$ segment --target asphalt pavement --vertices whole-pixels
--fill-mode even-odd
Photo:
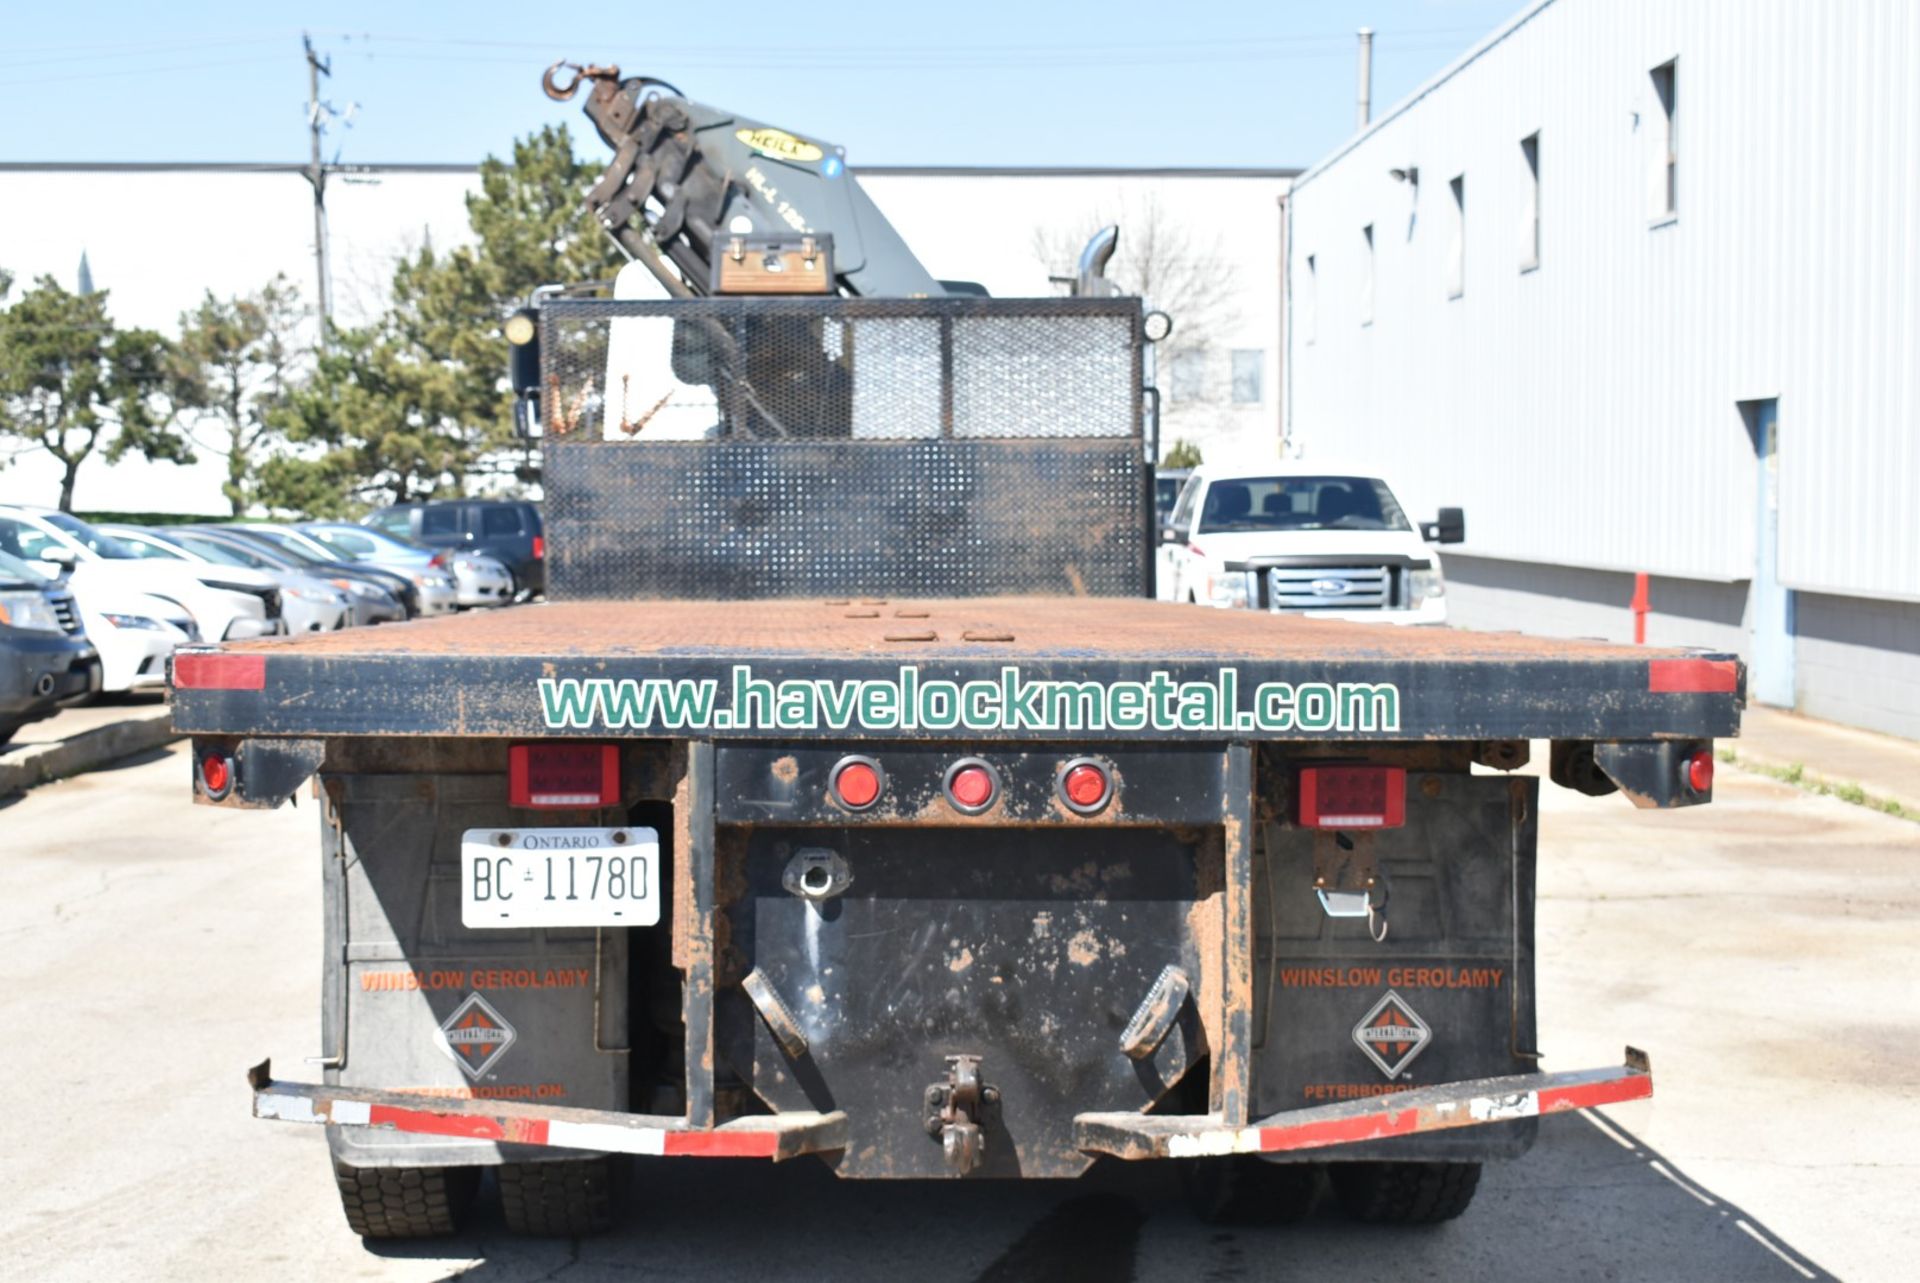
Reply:
[[[1656,1097],[1594,1114],[1547,1118],[1531,1155],[1489,1171],[1465,1218],[1428,1231],[1354,1226],[1325,1206],[1300,1227],[1221,1230],[1190,1219],[1169,1168],[1109,1166],[1076,1183],[1020,1184],[843,1184],[809,1159],[782,1166],[652,1159],[621,1195],[626,1224],[616,1235],[575,1242],[512,1239],[488,1212],[456,1240],[402,1247],[363,1245],[341,1221],[319,1130],[251,1121],[243,1070],[268,1054],[284,1078],[316,1078],[320,920],[317,813],[311,803],[267,814],[191,807],[183,745],[0,801],[0,1015],[9,1051],[0,1139],[0,1275],[39,1279],[641,1279],[1021,1280],[1379,1278],[1788,1280],[1909,1278],[1920,1255],[1920,1076],[1912,1050],[1920,1004],[1920,825],[1724,767],[1714,806],[1659,814],[1550,789],[1543,795],[1539,920],[1540,1027],[1549,1069],[1616,1063],[1627,1040],[1652,1052]]]

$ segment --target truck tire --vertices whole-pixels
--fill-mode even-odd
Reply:
[[[335,1160],[334,1170],[343,1210],[351,1230],[363,1238],[377,1240],[443,1237],[456,1232],[477,1187],[479,1170],[471,1168],[419,1167],[358,1167]]]
[[[1330,1164],[1329,1173],[1333,1190],[1347,1216],[1370,1224],[1430,1225],[1453,1219],[1467,1210],[1476,1191],[1482,1165],[1468,1162],[1356,1162]]]
[[[510,1232],[529,1236],[568,1237],[602,1233],[612,1226],[612,1165],[605,1156],[591,1159],[506,1163],[496,1170],[505,1222]]]
[[[1260,1225],[1285,1225],[1300,1221],[1313,1209],[1319,1186],[1317,1166],[1305,1163],[1272,1163],[1250,1155],[1191,1160],[1184,1171],[1188,1200],[1196,1216],[1208,1224]]]

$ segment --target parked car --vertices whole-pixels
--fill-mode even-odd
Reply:
[[[181,534],[190,534],[226,547],[256,566],[311,574],[348,595],[352,609],[351,625],[362,626],[405,619],[411,612],[406,599],[413,595],[412,585],[401,576],[333,561],[324,561],[240,527],[227,525],[185,527]]]
[[[1268,461],[1245,466],[1203,464],[1192,472],[1163,531],[1156,573],[1156,595],[1163,600],[1401,624],[1440,624],[1446,621],[1445,585],[1440,559],[1407,518],[1386,482],[1371,476],[1306,464],[1278,464]],[[1464,539],[1464,519],[1459,509],[1446,509],[1423,532],[1436,544]]]
[[[524,598],[545,592],[545,548],[543,522],[537,505],[529,501],[468,499],[387,506],[369,515],[360,523],[399,539],[434,547],[459,548],[486,554],[505,564],[514,577],[517,595]]]
[[[440,586],[418,583],[409,575],[381,567],[356,563],[302,534],[292,526],[265,522],[234,522],[219,529],[245,537],[335,577],[359,578],[379,586],[400,603],[407,618],[429,613],[429,595],[438,595]],[[388,622],[384,619],[362,619],[357,622]]]
[[[396,556],[365,556],[367,550],[345,547],[333,540],[321,537],[315,526],[333,526],[362,535],[370,533],[360,527],[345,523],[304,523],[295,527],[254,523],[243,527],[265,536],[286,547],[364,569],[389,572],[409,580],[417,595],[417,615],[428,616],[453,612],[459,605],[459,586],[446,556],[438,551],[416,546],[400,545]]]
[[[194,620],[199,634],[210,640],[239,640],[281,633],[275,590],[255,583],[243,584],[217,574],[201,574],[187,564],[156,564],[139,558],[133,550],[78,517],[56,510],[15,505],[0,507],[0,549],[29,561],[50,560],[78,567],[72,585],[82,598],[94,586],[150,595],[170,602]]]
[[[62,584],[48,582],[40,568],[10,554],[0,553],[0,746],[4,746],[23,725],[52,715],[61,705],[84,698],[99,689],[102,675],[98,653],[87,637],[76,601]]]
[[[278,591],[281,615],[288,633],[328,631],[346,626],[352,620],[352,602],[349,594],[304,571],[256,567],[228,547],[171,527],[161,528],[102,523],[98,528],[116,539],[141,557],[153,560],[175,560],[206,567],[237,582],[257,582]]]
[[[313,522],[301,524],[300,532],[319,542],[339,556],[370,563],[419,577],[423,574],[452,574],[456,605],[464,608],[507,605],[515,595],[514,577],[504,564],[485,554],[454,549],[435,549],[405,542],[374,528],[343,523]]]

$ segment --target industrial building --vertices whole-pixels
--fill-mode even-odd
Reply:
[[[1749,695],[1762,702],[1908,736],[1920,736],[1920,268],[1920,8],[1900,0],[1807,4],[1789,0],[1541,0],[1295,180],[1288,202],[1288,387],[1284,426],[1293,451],[1376,467],[1422,515],[1445,503],[1466,509],[1468,542],[1447,557],[1453,622],[1470,627],[1630,639],[1734,648],[1750,661]]]

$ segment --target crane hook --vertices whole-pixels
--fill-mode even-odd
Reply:
[[[603,80],[618,82],[620,78],[620,71],[617,65],[601,66],[575,64],[562,60],[556,62],[545,71],[542,78],[542,87],[547,96],[556,101],[567,101],[575,95],[581,80]],[[563,68],[569,69],[575,74],[563,85],[556,82],[556,73]]]

